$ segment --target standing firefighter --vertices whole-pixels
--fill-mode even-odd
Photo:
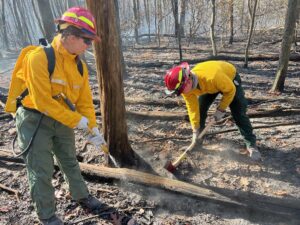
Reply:
[[[22,155],[26,163],[31,195],[38,217],[43,224],[63,224],[62,220],[55,214],[55,204],[54,189],[51,183],[54,166],[54,155],[68,184],[72,198],[85,207],[91,210],[101,207],[101,202],[90,195],[81,173],[75,152],[75,141],[73,128],[77,128],[92,132],[94,136],[89,136],[89,142],[99,147],[105,142],[97,127],[95,113],[88,78],[88,71],[86,66],[78,57],[91,45],[92,41],[99,41],[100,39],[96,34],[94,17],[88,10],[78,7],[74,7],[67,10],[57,22],[58,26],[58,32],[51,45],[55,57],[53,72],[49,68],[51,64],[44,48],[40,46],[33,48],[20,57],[16,64],[6,106],[6,111],[11,112],[16,111],[16,123],[19,148],[23,151]],[[21,86],[21,82],[26,89],[26,94],[16,99]]]
[[[220,61],[207,61],[196,65],[191,71],[188,64],[189,63],[184,63],[169,70],[165,77],[165,84],[167,88],[166,92],[170,94],[174,93],[178,96],[182,94],[186,104],[193,132],[193,140],[196,140],[198,135],[204,128],[208,110],[211,105],[219,93],[222,93],[222,98],[218,107],[214,115],[214,119],[217,121],[221,119],[225,116],[225,109],[229,106],[234,120],[244,138],[247,149],[251,158],[255,160],[261,160],[261,155],[256,146],[256,137],[253,133],[253,130],[249,119],[246,113],[247,105],[247,101],[244,96],[244,92],[241,83],[241,79],[234,66],[228,62]]]

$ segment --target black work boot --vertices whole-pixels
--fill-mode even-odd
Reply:
[[[88,197],[83,199],[78,200],[77,202],[82,206],[89,209],[90,210],[94,210],[99,209],[102,205],[102,203],[96,198],[91,195],[88,195]]]
[[[63,222],[58,216],[54,215],[48,219],[40,219],[40,222],[44,225],[61,225],[65,224]]]

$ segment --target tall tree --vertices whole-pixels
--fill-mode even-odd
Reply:
[[[1,4],[2,8],[1,19],[2,20],[1,23],[2,28],[1,29],[3,33],[4,48],[7,49],[9,49],[9,44],[8,37],[7,26],[5,18],[5,1],[3,0],[1,0]]]
[[[234,34],[233,29],[234,31],[233,25],[234,15],[233,17],[234,9],[234,5],[233,0],[229,0],[229,16],[230,14],[229,23],[230,36],[229,39],[229,44],[232,44],[233,42],[233,36]]]
[[[134,29],[135,39],[136,43],[139,43],[139,37],[138,39],[139,32],[138,34],[139,26],[139,9],[138,11],[139,0],[133,0],[133,5],[134,21]]]
[[[145,13],[146,21],[148,28],[148,39],[149,43],[151,41],[150,36],[150,11],[149,4],[149,0],[144,0],[144,5]]]
[[[55,32],[55,27],[53,23],[54,17],[53,19],[53,14],[51,9],[50,2],[47,0],[37,0],[38,5],[41,17],[44,30],[43,34],[44,33],[45,34],[48,41],[51,41]]]
[[[171,0],[172,10],[174,19],[175,31],[175,36],[179,35],[178,34],[179,27],[178,14],[178,0]]]
[[[253,31],[255,22],[255,16],[257,5],[257,0],[254,0],[254,5],[252,10],[250,6],[249,9],[249,11],[251,15],[251,18],[250,31],[249,31],[247,43],[245,51],[245,55],[244,68],[248,68],[248,61],[249,49],[251,41]],[[247,0],[249,1],[251,0]]]
[[[87,0],[87,6],[95,16],[98,33],[101,38],[101,43],[94,43],[94,49],[96,60],[97,75],[99,84],[99,89],[101,105],[102,121],[102,125],[104,136],[108,143],[111,154],[123,165],[135,165],[135,155],[129,143],[127,132],[127,126],[125,114],[125,103],[122,74],[123,70],[122,71],[120,40],[120,35],[117,23],[117,0],[113,0],[109,1],[105,0],[100,0],[96,1],[92,0]]]
[[[184,27],[185,27],[186,11],[186,0],[181,0],[181,5],[180,20],[180,33],[183,38],[185,36],[185,32]]]
[[[278,68],[277,69],[276,75],[271,91],[277,91],[282,92],[284,89],[284,84],[288,67],[290,53],[291,45],[293,40],[293,36],[295,28],[296,21],[299,15],[299,8],[298,8],[300,5],[299,0],[289,0],[288,3],[288,8],[286,13],[285,22],[284,32],[282,40],[281,49]]]
[[[215,25],[215,17],[216,13],[215,13],[216,11],[215,0],[210,0],[212,11],[211,17],[210,30],[210,37],[212,45],[213,55],[213,56],[217,56],[217,51],[215,37],[214,27]]]
[[[177,36],[178,43],[179,55],[179,60],[181,63],[182,59],[182,54],[181,41],[181,37],[180,26],[178,18],[178,0],[173,0],[171,1],[172,5],[172,9],[174,18],[175,28],[175,36]]]
[[[14,15],[15,23],[17,31],[18,36],[21,40],[21,45],[24,46],[28,45],[27,40],[26,42],[26,37],[23,31],[23,29],[20,16],[18,12],[17,2],[16,1],[12,1],[13,5],[12,10]]]

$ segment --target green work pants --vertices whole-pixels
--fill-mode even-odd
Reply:
[[[88,196],[88,190],[81,174],[75,151],[75,138],[73,129],[70,128],[51,118],[44,115],[39,128],[30,148],[23,156],[27,169],[30,191],[32,200],[37,213],[40,219],[47,219],[54,215],[55,211],[55,204],[54,189],[51,183],[52,177],[54,170],[54,156],[69,186],[70,192],[73,199],[76,200],[84,198]],[[26,148],[37,126],[38,121],[41,116],[40,113],[27,110],[22,107],[19,107],[16,114],[16,124],[18,136],[18,144],[20,149],[22,150]]]
[[[246,113],[247,109],[247,101],[244,95],[244,91],[242,85],[241,79],[238,73],[237,73],[234,80],[239,84],[234,86],[236,86],[236,93],[233,100],[229,106],[234,120],[241,134],[244,138],[245,143],[247,147],[250,146],[256,146],[256,137],[253,133],[253,129],[251,124],[249,118]],[[204,129],[207,116],[207,111],[208,113],[209,108],[219,93],[214,94],[204,94],[199,97],[200,119],[200,130]]]

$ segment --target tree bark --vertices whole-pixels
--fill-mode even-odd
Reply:
[[[42,20],[43,28],[44,28],[44,32],[48,41],[51,42],[55,33],[55,26],[53,22],[54,18],[53,19],[53,14],[51,9],[50,2],[47,0],[38,0],[37,2]]]
[[[181,37],[185,37],[185,28],[184,30],[185,26],[186,10],[186,0],[181,0],[181,5],[180,20],[180,31]]]
[[[148,38],[149,44],[151,40],[150,37],[150,11],[149,4],[149,0],[144,0],[145,15],[148,28]]]
[[[179,24],[178,21],[178,0],[171,0],[172,11],[173,13],[175,30],[174,32],[176,37],[178,34],[179,27],[178,24]]]
[[[139,15],[138,17],[139,11],[138,13],[137,4],[139,3],[135,2],[139,0],[133,0],[133,5],[134,21],[134,28],[135,40],[138,45],[139,43],[138,33],[139,25],[139,17],[138,19]]]
[[[210,0],[211,5],[212,9],[211,19],[210,30],[210,36],[212,45],[213,55],[213,56],[217,56],[217,52],[215,38],[214,28],[215,24],[215,10],[216,12],[215,5],[215,0]]]
[[[95,43],[94,46],[96,61],[97,76],[99,85],[103,130],[104,136],[108,144],[110,152],[122,166],[132,166],[136,164],[135,159],[135,155],[129,143],[127,132],[127,126],[125,114],[125,105],[123,83],[123,79],[121,59],[120,36],[117,23],[117,0],[111,1],[101,0],[95,1],[91,0],[87,0],[87,6],[95,16],[97,31],[101,38],[101,43]]]
[[[7,27],[5,16],[5,1],[3,0],[1,0],[2,9],[1,18],[2,22],[1,20],[2,29],[1,29],[3,33],[4,48],[7,49],[9,49],[9,45],[8,34],[7,29],[6,25]]]
[[[233,17],[234,9],[234,5],[233,0],[229,0],[229,14],[230,12],[229,25],[230,35],[229,40],[229,44],[232,44],[233,43],[234,29],[233,25],[234,23],[234,15]]]
[[[295,26],[299,11],[297,6],[299,5],[298,0],[289,0],[288,5],[288,7],[285,20],[285,25],[281,48],[279,63],[277,70],[276,75],[271,91],[277,91],[282,92],[284,89],[284,84],[288,67],[291,45],[293,40],[293,36],[295,28]]]
[[[257,0],[254,0],[254,4],[253,9],[250,9],[249,7],[249,12],[251,12],[251,20],[250,31],[248,37],[247,43],[245,51],[245,55],[244,68],[248,68],[248,61],[249,49],[252,35],[255,22],[255,16],[257,5]]]

